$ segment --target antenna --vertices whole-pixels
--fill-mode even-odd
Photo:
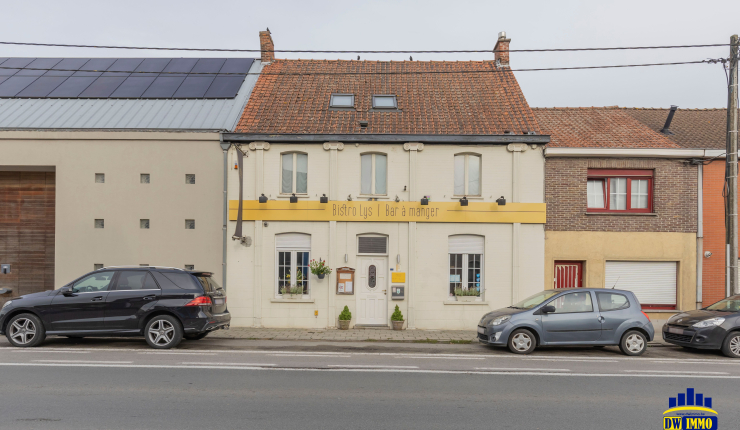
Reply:
[[[621,277],[621,275],[620,275],[617,280],[617,282],[616,280],[612,288],[610,289],[614,289],[616,286],[618,282]]]

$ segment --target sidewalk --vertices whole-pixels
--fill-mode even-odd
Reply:
[[[347,330],[329,329],[268,328],[233,327],[228,330],[218,330],[211,334],[208,338],[221,339],[281,340],[315,340],[319,341],[360,342],[384,341],[418,343],[459,343],[464,344],[477,343],[477,332],[470,330],[404,330],[398,331],[382,328],[359,328]],[[649,346],[665,346],[670,345],[663,341],[661,334],[658,330],[654,340]]]

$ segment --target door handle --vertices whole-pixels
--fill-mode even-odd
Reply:
[[[152,295],[147,295],[149,296],[145,296],[144,295],[143,300],[152,300],[156,298],[156,296]]]
[[[597,321],[604,322],[605,318],[603,316],[599,316],[597,319],[599,320]]]
[[[95,297],[90,301],[102,301],[103,297],[101,296],[97,296],[99,297]]]

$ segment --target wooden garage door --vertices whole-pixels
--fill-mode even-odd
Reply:
[[[0,294],[0,303],[4,303],[7,299],[30,293],[54,289],[55,213],[55,172],[12,172],[0,171],[0,264],[11,264],[11,274],[0,274],[0,289],[7,288],[13,290],[8,294]]]

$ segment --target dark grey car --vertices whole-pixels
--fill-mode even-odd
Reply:
[[[622,290],[577,288],[567,289],[545,290],[509,307],[496,310],[485,315],[481,320],[478,327],[478,337],[480,341],[492,345],[507,346],[512,352],[520,354],[529,354],[538,346],[577,345],[591,345],[595,346],[618,345],[625,355],[642,355],[654,335],[654,329],[647,315],[642,312],[640,304],[632,292]]]

